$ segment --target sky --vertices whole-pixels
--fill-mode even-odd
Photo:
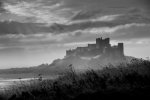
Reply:
[[[112,44],[116,44],[118,42],[123,42],[125,45],[125,55],[130,56],[141,58],[145,58],[150,56],[150,5],[150,0],[0,0],[0,69],[15,67],[24,67],[35,66],[44,63],[51,63],[54,59],[61,58],[65,57],[65,50],[79,46],[86,46],[87,43],[91,43],[95,42],[95,39],[99,37],[110,37]]]

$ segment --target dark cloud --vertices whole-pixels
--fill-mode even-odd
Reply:
[[[81,20],[88,19],[96,17],[96,15],[100,13],[100,11],[94,11],[90,12],[86,11],[79,11],[78,13],[73,16],[71,20]]]
[[[91,0],[93,1],[89,0],[61,0],[59,1],[63,1],[62,9],[63,8],[69,8],[74,11],[75,11],[79,12],[73,16],[72,20],[81,20],[93,18],[98,15],[99,16],[109,15],[118,14],[124,14],[130,12],[128,11],[135,13],[136,13],[138,8],[138,10],[140,9],[144,11],[146,12],[144,13],[149,13],[150,15],[150,9],[148,8],[150,4],[150,0]],[[132,11],[129,10],[133,9],[132,10]]]
[[[143,7],[149,4],[150,4],[149,1],[150,0],[91,0],[93,1],[89,0],[63,0],[64,2],[64,6],[80,10],[82,10],[80,9],[89,11],[100,10],[104,10],[104,11],[112,9],[113,11],[118,10],[118,11],[124,9],[135,7]],[[119,9],[119,8],[123,8],[121,9]],[[116,8],[117,8],[118,8],[117,10]]]
[[[138,6],[144,4],[142,5],[146,5],[150,4],[149,0],[91,0],[93,1],[89,0],[61,0],[64,1],[64,5],[68,6],[67,5],[71,7],[77,7],[75,8],[80,7],[87,7],[88,9],[89,5],[91,7],[95,6],[97,8],[102,8],[106,7],[104,8],[109,7],[129,7],[133,6],[131,7],[136,6]],[[93,9],[95,9],[94,7]]]
[[[83,30],[75,32],[68,36],[70,37],[65,40],[67,45],[69,43],[74,43],[75,45],[76,41],[78,43],[83,43],[83,42],[87,43],[87,42],[95,40],[95,38],[100,37],[110,37],[112,41],[113,40],[122,41],[127,41],[129,42],[134,40],[137,41],[141,42],[139,41],[144,40],[149,40],[150,38],[150,24],[125,24],[127,25],[122,25],[110,28],[105,29],[105,31],[102,30],[98,28],[94,28],[93,31],[89,29],[89,32],[88,30],[86,31],[81,31]]]
[[[150,5],[149,7],[150,3],[150,0],[138,0],[139,2],[143,4],[143,6],[147,7],[148,10],[150,10]]]
[[[34,23],[23,23],[12,21],[2,21],[4,22],[0,22],[0,35],[11,34],[37,34],[35,33],[45,32],[46,30],[42,24]]]
[[[22,34],[26,35],[33,34],[44,33],[42,34],[49,33],[53,33],[53,34],[57,33],[57,34],[62,32],[66,32],[65,29],[67,29],[67,26],[62,24],[56,24],[56,23],[49,27],[50,26],[45,26],[44,24],[38,23],[24,23],[13,21],[4,21],[2,22],[1,20],[0,25],[0,35],[13,34]],[[68,29],[67,31],[72,31]]]
[[[139,14],[140,13],[136,13],[134,14],[130,14],[122,15],[118,17],[116,17],[118,18],[112,21],[93,21],[95,22],[91,21],[87,21],[83,22],[85,21],[81,22],[83,21],[77,23],[73,23],[69,25],[55,24],[54,24],[50,27],[49,28],[50,31],[55,34],[56,31],[57,35],[59,33],[71,32],[73,31],[80,30],[84,30],[90,28],[94,28],[109,27],[115,27],[121,25],[136,23],[145,23],[149,24],[150,22],[150,18],[148,16]]]
[[[76,31],[79,30],[83,30],[91,28],[95,28],[108,27],[115,27],[121,25],[129,24],[134,23],[144,23],[149,24],[150,22],[150,18],[146,15],[139,13],[128,13],[130,14],[121,15],[119,16],[115,19],[111,21],[90,21],[92,20],[82,21],[82,20],[78,22],[75,21],[71,24],[67,24],[69,25],[55,23],[50,26],[46,26],[42,24],[38,23],[22,23],[13,21],[9,22],[8,21],[0,22],[0,35],[9,34],[30,34],[45,33],[60,34],[64,33],[63,34],[70,32]]]
[[[118,30],[114,32],[113,31],[113,35],[112,33],[111,36],[113,39],[126,40],[139,39],[143,39],[141,38],[145,39],[149,39],[150,37],[150,24],[146,25],[146,24],[141,25],[139,24],[130,24],[132,25],[118,26]]]
[[[5,12],[5,9],[3,7],[3,2],[0,0],[0,13]]]

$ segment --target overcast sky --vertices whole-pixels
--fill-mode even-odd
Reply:
[[[125,42],[125,54],[131,56],[146,58],[146,57],[150,56],[150,5],[150,0],[0,0],[0,68],[23,67],[37,65],[44,63],[51,63],[54,59],[58,58],[62,58],[65,54],[65,50],[71,48],[78,46],[83,46],[89,43],[93,43],[97,37],[103,36],[104,37],[110,37],[112,41],[110,41],[114,44],[118,42]]]

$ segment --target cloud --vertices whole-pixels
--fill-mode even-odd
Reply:
[[[82,8],[86,8],[86,9],[88,8],[92,10],[94,9],[102,8],[106,8],[110,7],[113,8],[117,7],[120,8],[118,7],[122,8],[126,8],[136,6],[141,6],[150,4],[149,0],[128,0],[124,1],[118,0],[92,0],[94,1],[88,0],[75,0],[77,1],[71,0],[61,0],[64,2],[64,6],[67,6],[72,7],[77,9],[78,7],[78,9]],[[92,9],[91,9],[92,7],[94,8]],[[94,7],[95,6],[95,8]]]
[[[92,0],[94,1],[88,0],[61,0],[63,1],[63,5],[61,6],[65,7],[70,8],[75,11],[79,11],[83,13],[79,13],[79,15],[77,16],[81,16],[82,19],[86,17],[91,17],[92,15],[90,14],[93,14],[94,17],[95,15],[96,14],[92,12],[96,12],[98,14],[103,15],[116,14],[120,13],[124,13],[128,12],[128,10],[134,7],[135,8],[144,9],[142,10],[149,11],[148,7],[145,6],[148,6],[150,4],[148,0],[123,0],[125,1],[121,0]],[[88,12],[89,14],[86,13]],[[80,17],[76,17],[78,18]]]
[[[66,46],[74,44],[84,44],[88,42],[93,42],[94,39],[101,36],[105,37],[109,37],[113,40],[125,41],[138,40],[139,40],[139,44],[141,39],[149,39],[150,37],[150,33],[149,35],[150,29],[150,24],[145,24],[139,23],[141,24],[133,23],[132,24],[118,25],[120,26],[110,27],[106,27],[90,28],[83,30],[79,30],[67,32],[64,34],[56,34],[50,33],[44,34],[46,33],[28,34],[4,34],[0,36],[0,46],[3,47],[21,47],[28,48],[40,46],[40,47],[47,46],[51,46],[49,47],[56,46],[54,47]],[[144,43],[145,42],[141,42],[142,43]]]
[[[75,14],[74,15],[72,18],[72,20],[80,20],[84,19],[82,20],[89,19],[96,17],[98,14],[99,16],[100,11],[95,11],[91,12],[87,11],[79,11]]]
[[[113,32],[111,36],[112,38],[121,40],[125,40],[140,39],[138,40],[143,39],[149,39],[150,37],[150,33],[149,35],[150,31],[150,24],[129,24],[125,25],[116,27],[116,31]]]
[[[32,48],[30,47],[35,47],[39,46],[41,48],[46,45],[51,46],[49,47],[55,46],[55,47],[60,46],[61,43],[62,45],[65,41],[66,43],[65,38],[68,38],[68,35],[64,34],[54,35],[50,33],[45,34],[41,33],[37,33],[39,34],[4,34],[0,36],[0,47],[2,48],[17,47],[28,48],[26,47]]]
[[[111,15],[98,17],[94,19],[83,20],[79,20],[71,21],[71,22],[67,24],[63,24],[55,23],[49,26],[43,25],[45,24],[37,23],[24,23],[13,21],[6,21],[0,22],[1,29],[0,30],[0,35],[9,34],[40,34],[38,33],[46,34],[50,33],[54,35],[61,34],[69,34],[70,32],[74,32],[79,30],[83,31],[86,30],[90,31],[94,31],[93,29],[105,29],[109,28],[114,29],[118,26],[118,27],[121,26],[128,24],[134,24],[132,23],[143,24],[149,24],[150,22],[150,18],[146,15],[139,13],[130,13],[126,14],[116,15]],[[95,31],[98,32],[97,30]],[[91,29],[93,30],[90,30]]]
[[[4,10],[3,6],[4,8],[3,1],[0,0],[0,13],[1,13],[5,12],[5,8]]]
[[[39,22],[42,23],[46,23],[50,24],[55,22],[62,23],[66,22],[68,20],[64,17],[63,16],[62,12],[61,14],[62,9],[59,11],[56,9],[58,8],[62,5],[59,3],[54,3],[54,4],[50,2],[49,3],[48,2],[49,6],[46,5],[46,3],[44,3],[39,0],[37,1],[38,0],[30,2],[26,1],[18,2],[14,4],[13,2],[13,4],[9,3],[5,3],[5,7],[4,8],[11,14],[17,14],[15,15],[20,16],[34,18],[39,24]],[[68,9],[67,11],[69,11]],[[60,16],[61,15],[61,18]]]
[[[31,23],[23,23],[12,21],[2,21],[4,22],[0,22],[0,28],[1,26],[0,31],[0,35],[9,34],[35,34],[42,31],[42,27],[41,24]]]
[[[89,33],[110,32],[112,32],[113,38],[117,39],[121,39],[138,38],[138,37],[131,36],[135,34],[132,29],[138,30],[137,27],[140,27],[142,32],[146,34],[144,36],[140,35],[139,31],[136,31],[139,37],[146,37],[147,35],[145,31],[143,31],[150,27],[145,26],[136,26],[139,25],[144,24],[146,25],[150,23],[150,21],[147,4],[150,2],[146,0],[142,2],[139,0],[128,0],[124,1],[116,0],[108,0],[110,1],[102,0],[95,0],[91,2],[91,0],[55,0],[51,1],[47,0],[24,0],[21,2],[17,2],[17,0],[8,0],[5,4],[5,10],[7,10],[11,16],[14,15],[21,17],[25,17],[26,18],[24,22],[11,21],[11,22],[6,21],[0,22],[1,29],[0,30],[0,35],[3,35],[8,39],[12,40],[18,36],[19,36],[19,41],[16,42],[39,44],[56,43],[60,42],[65,43],[73,41],[73,42],[78,41],[81,39],[84,41],[88,41],[90,37],[96,38],[95,37],[87,34]],[[60,41],[57,39],[61,37]],[[13,33],[15,35],[9,35]],[[19,34],[22,34],[21,38]],[[41,25],[40,23],[45,23]],[[125,30],[127,32],[125,35]],[[48,24],[49,25],[44,25],[44,24]],[[130,30],[131,32],[127,31]],[[85,32],[87,35],[86,37]],[[54,40],[51,39],[54,38]],[[33,22],[28,22],[31,21]]]
[[[10,14],[15,14],[16,16],[23,17],[27,17],[26,22],[30,21],[32,21],[28,19],[32,19],[33,22],[40,23],[45,23],[51,25],[54,23],[63,24],[73,23],[77,22],[90,21],[92,20],[99,21],[98,19],[103,17],[106,16],[117,15],[124,14],[128,13],[132,8],[132,13],[137,11],[133,9],[142,9],[143,13],[141,14],[142,16],[144,11],[144,13],[148,13],[147,7],[144,7],[149,3],[147,0],[143,0],[143,2],[140,1],[142,0],[128,0],[124,1],[116,0],[93,0],[95,1],[87,0],[75,0],[77,1],[71,0],[51,0],[53,1],[45,0],[23,0],[20,2],[17,1],[19,0],[7,0],[4,7]],[[140,13],[141,13],[141,12],[137,12]],[[105,20],[107,19],[102,19]]]
[[[147,7],[145,6],[149,3],[147,0],[143,0],[143,2],[140,1],[142,0],[128,0],[124,1],[116,0],[92,0],[94,1],[88,0],[75,0],[77,1],[71,0],[51,0],[53,1],[45,0],[22,0],[22,2],[16,2],[19,0],[7,0],[10,2],[6,2],[5,5],[5,9],[12,14],[15,14],[19,16],[23,16],[30,17],[34,18],[37,22],[50,23],[48,24],[56,23],[60,23],[62,24],[72,20],[81,20],[95,18],[103,16],[113,15],[125,13],[127,12],[134,7],[134,8],[138,8],[148,12],[149,11]]]
[[[127,13],[129,14],[115,15],[111,15],[99,17],[94,19],[84,20],[76,20],[69,23],[65,25],[66,24],[54,24],[49,27],[49,30],[53,33],[55,34],[56,31],[56,34],[61,33],[71,32],[79,30],[85,30],[91,28],[111,28],[122,25],[130,24],[135,23],[140,24],[140,23],[144,24],[142,23],[149,24],[150,22],[150,18],[146,15],[139,13]]]
[[[143,24],[131,23],[133,24],[118,25],[120,26],[112,27],[96,28],[91,28],[84,30],[80,30],[73,33],[72,33],[73,35],[72,36],[76,34],[77,33],[83,33],[81,34],[80,35],[80,36],[76,38],[79,38],[84,41],[84,40],[89,41],[90,41],[95,38],[101,36],[105,37],[109,37],[113,40],[117,40],[128,41],[135,40],[150,39],[150,24]],[[83,39],[83,37],[85,38],[87,39]]]
[[[41,33],[46,34],[44,33],[60,34],[67,34],[65,33],[70,32],[78,30],[82,30],[87,28],[98,27],[104,27],[108,25],[109,25],[109,24],[108,20],[109,21],[113,20],[115,17],[116,16],[106,16],[99,18],[90,20],[78,21],[72,22],[69,24],[59,24],[55,23],[50,26],[46,26],[46,25],[40,23],[36,23],[24,22],[24,23],[13,21],[1,21],[0,24],[1,29],[0,30],[0,35],[7,34],[36,34]],[[105,23],[104,20],[107,20]]]

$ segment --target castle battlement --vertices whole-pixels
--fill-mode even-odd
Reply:
[[[110,42],[110,38],[105,38],[104,40],[101,36],[101,38],[97,38],[96,40],[96,44],[88,44],[88,46],[84,47],[77,47],[76,49],[72,49],[71,51],[71,49],[66,51],[66,56],[79,56],[88,57],[86,56],[90,57],[93,57],[99,55],[113,56],[117,56],[120,57],[124,56],[124,44],[122,43],[117,43],[119,44],[115,46],[111,46]]]

